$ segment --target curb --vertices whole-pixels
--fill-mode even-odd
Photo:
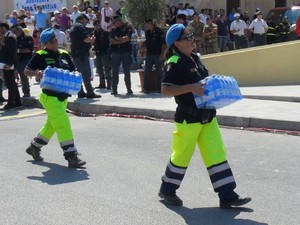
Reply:
[[[175,110],[161,110],[141,108],[131,107],[114,106],[110,105],[88,104],[82,102],[78,102],[70,101],[67,108],[77,114],[92,114],[96,115],[113,113],[131,115],[139,115],[151,117],[159,119],[173,120],[174,116]],[[295,131],[300,131],[300,122],[290,121],[276,120],[257,118],[248,117],[228,116],[221,115],[217,115],[219,124],[225,126],[237,127],[250,128],[263,128],[280,130]],[[23,98],[22,100],[24,106],[36,108],[43,108],[39,102],[36,98],[32,97],[30,98]]]

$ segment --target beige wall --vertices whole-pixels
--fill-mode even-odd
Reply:
[[[210,74],[233,75],[238,82],[240,86],[252,86],[275,85],[279,85],[300,84],[300,68],[299,64],[300,54],[299,50],[300,48],[300,41],[295,41],[291,42],[271,45],[260,47],[255,47],[242,50],[238,50],[222,53],[203,56],[202,61],[208,69]]]

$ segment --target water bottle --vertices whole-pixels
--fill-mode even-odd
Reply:
[[[204,92],[205,94],[206,108],[210,109],[214,108],[215,96],[215,91],[214,93],[215,85],[215,78],[216,77],[212,76],[208,78],[206,82],[205,92]]]
[[[47,68],[44,72],[40,82],[40,86],[42,89],[45,88],[45,85],[46,87],[48,82],[49,84],[49,77],[48,73],[49,73],[47,70]]]
[[[69,73],[69,79],[68,77],[69,81],[69,85],[68,94],[73,95],[77,94],[75,93],[76,87],[76,77],[74,72],[70,72],[72,73]]]
[[[64,70],[62,71],[61,71],[60,75],[62,78],[62,87],[61,92],[66,93],[70,92],[69,91],[69,71],[65,70]]]
[[[75,85],[74,92],[77,92],[74,94],[76,94],[80,91],[82,82],[82,74],[81,73],[77,73],[75,76],[76,79],[74,80],[76,80]]]
[[[63,88],[63,77],[61,69],[54,68],[55,73],[57,78],[56,81],[56,85],[55,89],[57,89],[54,91],[61,92],[62,92]]]
[[[194,97],[194,100],[197,108],[199,109],[204,108],[205,104],[205,102],[202,96],[201,96],[194,94],[193,93]]]

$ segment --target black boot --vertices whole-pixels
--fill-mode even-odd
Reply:
[[[80,168],[86,164],[86,162],[80,159],[79,159],[77,155],[71,155],[73,156],[69,156],[67,160],[68,160],[68,167],[75,168]]]
[[[26,154],[27,153],[32,156],[35,161],[43,161],[43,159],[40,154],[41,149],[31,144],[26,150]]]
[[[235,197],[229,200],[224,200],[220,199],[220,208],[231,208],[233,206],[241,206],[251,201],[252,200],[251,197],[248,197],[242,198],[238,195],[235,196]]]
[[[170,205],[178,206],[182,206],[183,205],[183,201],[175,194],[171,195],[167,195],[163,194],[160,192],[159,191],[158,195],[161,199],[162,198],[164,203]]]

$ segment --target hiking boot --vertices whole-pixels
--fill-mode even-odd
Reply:
[[[77,93],[77,97],[79,98],[83,98],[87,97],[87,94],[85,92],[81,91]]]
[[[118,94],[117,90],[112,90],[111,95],[118,95]]]
[[[133,93],[134,92],[130,89],[127,89],[127,91],[126,95],[132,95]]]
[[[220,200],[220,204],[219,207],[222,208],[231,208],[233,206],[241,206],[251,201],[252,200],[251,197],[248,197],[242,198],[238,195],[236,195],[233,199],[228,201]]]
[[[103,89],[107,88],[106,87],[106,85],[104,84],[98,84],[100,85],[96,88]]]
[[[23,106],[21,102],[17,103],[15,103],[15,108],[18,109],[22,108]]]
[[[24,93],[23,97],[26,98],[27,98],[31,97],[30,93]]]
[[[68,160],[68,167],[75,168],[79,168],[85,165],[86,163],[86,162],[80,159],[79,159],[77,155],[72,155],[74,156],[70,156],[67,160]]]
[[[3,111],[8,110],[10,111],[15,109],[15,105],[13,104],[6,104],[5,106],[0,109],[1,110]]]
[[[98,94],[94,93],[90,94],[87,94],[87,98],[91,99],[92,98],[101,98],[102,96]]]
[[[163,194],[160,192],[159,191],[158,195],[161,199],[162,198],[165,204],[177,206],[182,206],[183,204],[183,202],[176,194],[172,195],[167,195]]]
[[[6,100],[2,95],[0,98],[0,103],[5,102],[7,102],[7,98]]]
[[[43,159],[40,154],[41,149],[31,144],[26,150],[26,154],[27,153],[32,156],[35,161],[43,161]]]

